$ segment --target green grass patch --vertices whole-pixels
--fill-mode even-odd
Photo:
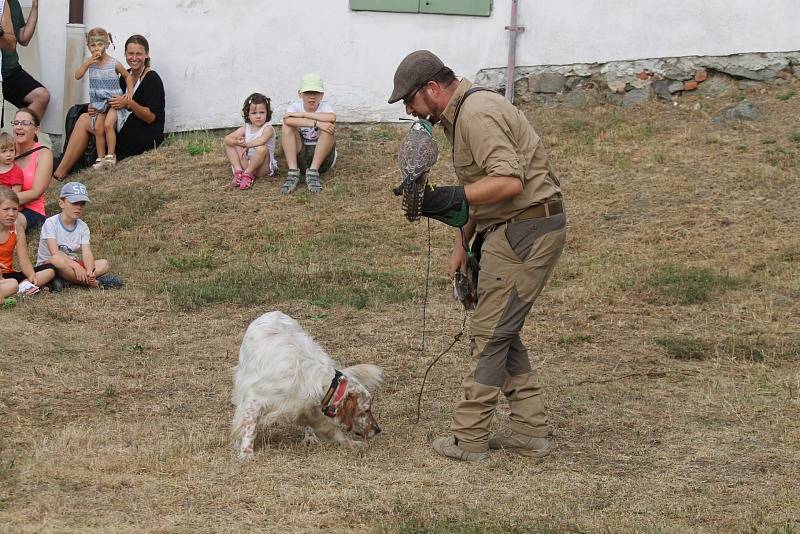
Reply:
[[[712,294],[740,287],[746,282],[742,279],[736,278],[726,274],[719,274],[709,269],[703,269],[674,265],[668,265],[660,268],[660,270],[645,281],[645,287],[657,291],[661,300],[669,303],[685,305],[702,303],[707,302]]]
[[[793,143],[800,143],[800,132],[794,131],[793,131],[788,134],[788,140]]]
[[[293,301],[301,301],[324,307],[343,305],[361,309],[369,307],[378,307],[384,304],[412,301],[416,295],[411,277],[398,272],[383,272],[352,269],[326,270],[318,272],[305,272],[291,269],[288,265],[275,268],[249,266],[242,269],[218,273],[208,280],[172,281],[163,284],[159,290],[168,294],[175,305],[186,310],[212,304],[227,303],[249,305]]]
[[[784,92],[777,95],[776,98],[780,101],[786,101],[790,99],[796,95],[796,94],[795,90],[791,89],[789,90]]]
[[[665,349],[673,358],[681,360],[702,360],[707,357],[708,345],[701,340],[690,336],[673,335],[661,336],[654,339],[655,343]]]
[[[160,190],[146,186],[139,185],[135,186],[121,186],[98,198],[94,207],[87,213],[86,220],[93,233],[100,232],[104,235],[112,234],[119,230],[129,230],[140,224],[143,214],[153,215],[171,198]]]
[[[167,258],[167,265],[173,270],[180,272],[187,272],[200,269],[207,270],[213,269],[215,265],[213,258],[207,250],[201,250],[196,253],[180,255]]]

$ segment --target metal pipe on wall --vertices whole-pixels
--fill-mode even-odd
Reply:
[[[516,48],[517,34],[522,32],[526,28],[517,25],[518,0],[512,0],[510,24],[504,28],[510,32],[509,39],[507,79],[506,83],[505,96],[508,101],[513,103],[514,96],[514,92],[516,52]]]
[[[68,24],[66,26],[66,38],[64,74],[63,106],[62,110],[64,115],[74,105],[80,103],[83,99],[83,82],[75,80],[74,73],[83,62],[85,45],[85,26],[83,21],[84,7],[84,0],[70,0]]]

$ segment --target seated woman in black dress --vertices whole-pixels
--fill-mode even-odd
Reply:
[[[133,97],[124,94],[126,88],[124,80],[119,80],[124,95],[111,98],[110,103],[114,109],[128,108],[131,113],[118,133],[116,153],[118,160],[143,153],[160,145],[164,139],[165,105],[165,94],[162,80],[156,72],[150,69],[149,44],[142,35],[133,35],[125,42],[125,55],[134,83]],[[78,160],[82,157],[92,135],[91,118],[96,112],[90,105],[89,111],[78,118],[61,160],[53,175],[57,180],[63,180]]]

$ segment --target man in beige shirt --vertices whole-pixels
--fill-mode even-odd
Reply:
[[[468,80],[460,79],[431,52],[423,50],[410,53],[397,68],[389,104],[402,100],[408,113],[442,125],[452,148],[453,165],[460,185],[439,187],[427,192],[421,214],[449,222],[441,213],[458,210],[459,204],[469,206],[469,221],[455,233],[449,271],[452,278],[458,270],[466,272],[467,245],[474,235],[481,244],[478,302],[470,322],[470,351],[475,363],[463,381],[464,397],[458,404],[452,417],[451,435],[434,439],[432,446],[438,454],[460,460],[479,461],[488,458],[488,450],[503,448],[525,456],[542,458],[553,450],[544,402],[519,333],[534,302],[548,280],[560,256],[565,241],[566,221],[559,183],[539,137],[522,112],[495,92],[474,88]],[[509,427],[489,438],[489,428],[501,392],[508,398],[511,412]],[[446,198],[450,206],[442,206],[439,199]]]

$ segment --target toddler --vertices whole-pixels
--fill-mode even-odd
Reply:
[[[75,77],[78,81],[88,74],[90,104],[97,113],[92,119],[98,157],[92,168],[99,169],[116,165],[116,133],[123,125],[130,112],[126,108],[115,109],[110,106],[109,98],[122,95],[118,77],[124,78],[127,88],[126,95],[133,95],[133,79],[123,65],[107,54],[107,49],[112,43],[111,35],[103,28],[93,28],[87,34],[87,47],[92,55],[76,70]]]
[[[269,122],[272,116],[272,111],[269,98],[259,93],[253,93],[245,100],[242,110],[244,125],[227,135],[223,141],[224,149],[232,167],[233,175],[231,186],[238,187],[243,190],[251,187],[256,177],[273,176],[278,167],[274,154],[275,150],[275,130]]]
[[[0,134],[0,185],[10,188],[16,192],[21,192],[24,181],[23,171],[15,164],[14,160],[16,152],[14,139],[5,131]]]
[[[34,268],[28,257],[27,246],[24,229],[17,222],[17,216],[19,209],[19,200],[15,191],[6,187],[0,187],[0,300],[19,293],[21,296],[33,294],[39,290],[38,286],[46,284],[54,277],[55,273],[54,267],[48,263],[43,263]],[[21,271],[14,271],[13,266],[13,260],[15,252]]]

